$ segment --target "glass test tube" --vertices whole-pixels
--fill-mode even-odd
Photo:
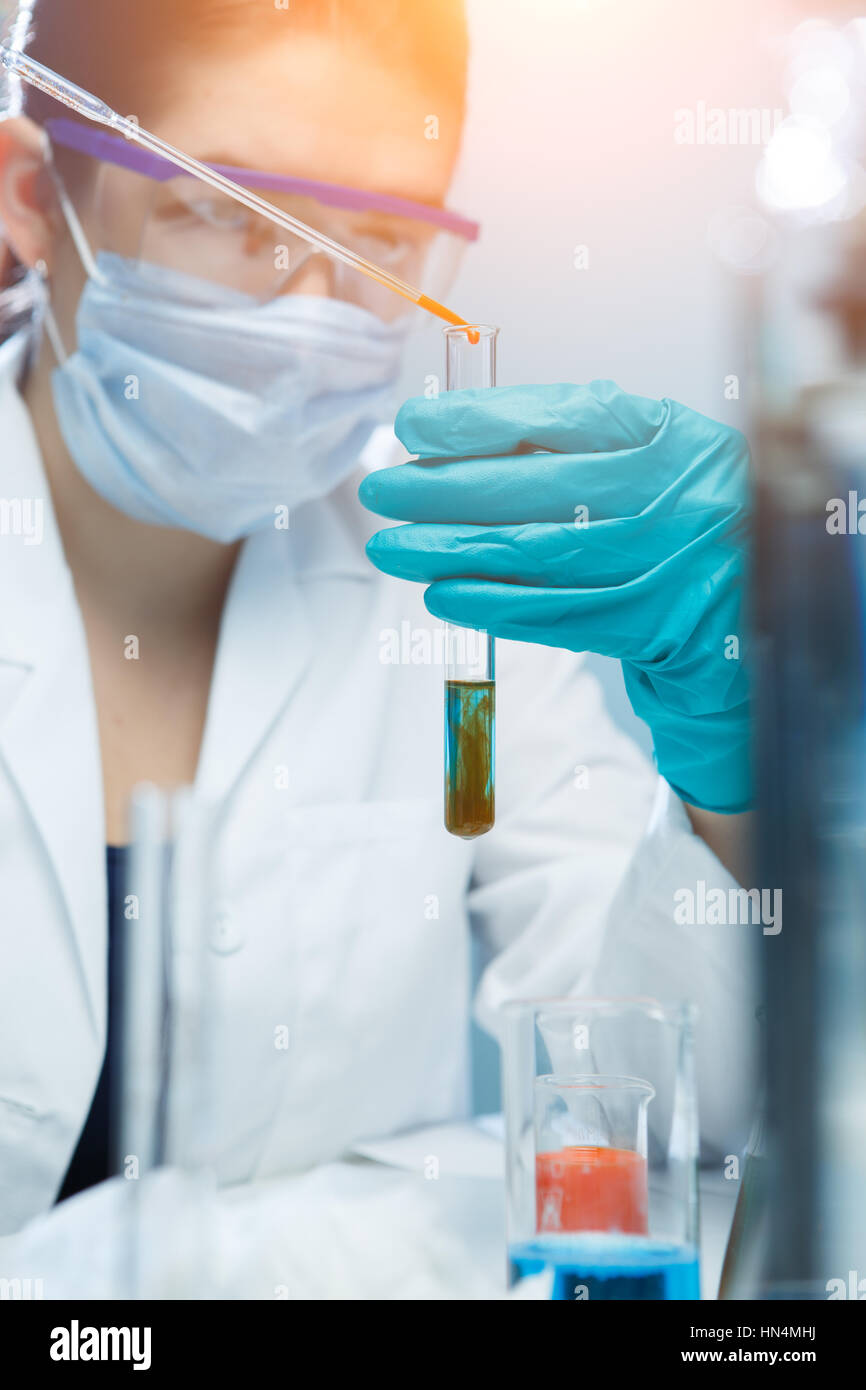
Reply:
[[[450,833],[469,840],[492,829],[495,817],[495,688],[494,641],[486,632],[446,624],[445,735],[445,827]],[[472,325],[471,334],[463,327],[446,327],[446,390],[493,387],[495,383],[498,327]]]
[[[146,1201],[142,1182],[130,1180],[125,1198],[125,1227],[119,1245],[118,1285],[128,1298],[215,1297],[213,1240],[217,1113],[217,1035],[219,1020],[215,1007],[217,973],[213,949],[213,815],[209,808],[196,802],[190,789],[167,791],[142,784],[134,789],[130,810],[130,856],[123,894],[136,908],[119,939],[116,1002],[119,1031],[119,1066],[113,1078],[110,1119],[113,1173],[145,1180],[152,1171],[167,1164],[177,1170],[172,1188],[149,1189]],[[169,1229],[172,1255],[167,1263],[165,1249]]]

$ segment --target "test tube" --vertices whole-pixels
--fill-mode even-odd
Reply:
[[[115,1073],[110,1115],[113,1173],[129,1180],[123,1201],[116,1282],[128,1298],[217,1297],[213,1240],[218,1086],[216,1082],[218,1016],[215,1007],[217,972],[212,949],[213,812],[197,802],[189,788],[169,791],[142,784],[134,789],[130,810],[130,864],[124,888],[127,904],[135,906],[119,939],[115,1001],[119,1017],[119,1067]],[[139,1182],[164,1164],[178,1170],[172,1188],[156,1187]],[[169,1220],[171,1224],[171,1260],[164,1253]]]
[[[445,828],[452,834],[469,840],[491,830],[495,817],[495,682],[494,641],[486,632],[446,624],[445,735]],[[484,325],[446,328],[446,390],[487,388],[495,385],[497,328]]]

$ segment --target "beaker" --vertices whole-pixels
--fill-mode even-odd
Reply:
[[[646,1108],[655,1093],[649,1082],[629,1077],[545,1075],[535,1078],[534,1133],[537,1231],[542,1233],[594,1231],[621,1232],[644,1235],[648,1232],[646,1137],[647,1129]]]
[[[698,1134],[692,1050],[693,1009],[687,1004],[667,1006],[651,999],[565,1000],[518,1001],[507,1005],[503,1057],[507,1180],[507,1212],[510,1283],[545,1270],[552,1274],[552,1298],[559,1300],[697,1299],[699,1295],[697,1180]]]
[[[444,825],[450,833],[469,840],[490,831],[495,821],[495,689],[494,640],[485,632],[446,623],[444,807]],[[474,325],[471,332],[459,327],[446,328],[446,390],[489,388],[495,386],[497,327]]]

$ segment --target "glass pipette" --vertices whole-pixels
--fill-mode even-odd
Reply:
[[[0,45],[0,60],[9,71],[86,119],[107,127],[153,152],[214,187],[279,226],[294,233],[327,255],[348,265],[449,324],[468,327],[468,338],[474,341],[474,331],[466,321],[442,304],[262,198],[144,129],[134,119],[123,117],[100,99],[31,58],[19,50]]]

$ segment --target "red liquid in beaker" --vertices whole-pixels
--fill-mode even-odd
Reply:
[[[639,1154],[629,1150],[591,1146],[568,1146],[560,1150],[538,1154],[536,1160],[537,1227],[539,1232],[566,1231],[609,1231],[648,1234],[648,1196],[646,1160]]]

